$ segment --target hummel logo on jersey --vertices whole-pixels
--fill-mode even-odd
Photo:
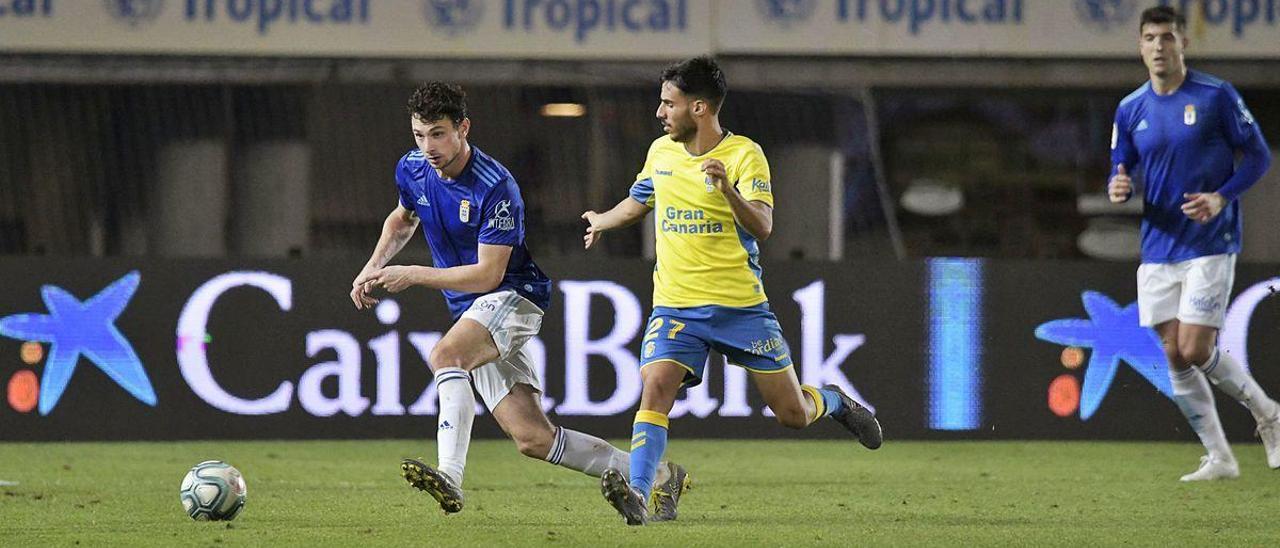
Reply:
[[[1148,129],[1148,124],[1146,120],[1142,119],[1137,126],[1134,131],[1136,132],[1143,131]]]
[[[418,197],[417,204],[420,205],[430,207],[430,203],[428,199],[427,199],[425,195]]]

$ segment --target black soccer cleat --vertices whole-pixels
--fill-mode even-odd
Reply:
[[[689,475],[683,467],[674,463],[668,462],[664,464],[667,468],[669,473],[668,479],[661,484],[654,486],[650,499],[652,516],[649,521],[657,522],[675,520],[677,516],[677,509],[680,498],[686,490],[691,489],[692,483]]]
[[[604,497],[624,518],[628,525],[645,525],[647,521],[647,509],[644,499],[630,487],[626,478],[616,469],[610,469],[605,470],[601,478],[601,490]]]
[[[844,410],[837,414],[832,414],[831,417],[855,435],[861,444],[869,449],[877,449],[882,445],[883,437],[881,426],[871,411],[848,396],[839,386],[833,384],[823,385],[823,389],[835,391],[840,397],[844,405]]]
[[[409,484],[415,488],[428,493],[439,503],[442,510],[447,514],[460,512],[463,508],[463,494],[461,489],[453,484],[444,474],[416,459],[403,459],[401,466],[401,474]]]

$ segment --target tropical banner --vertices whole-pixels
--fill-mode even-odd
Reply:
[[[1154,2],[1135,0],[0,0],[0,51],[53,53],[339,57],[602,59],[670,59],[702,53],[728,54],[970,57],[1136,57],[1139,13]],[[1275,0],[1161,0],[1188,13],[1193,56],[1280,58],[1280,3]]]

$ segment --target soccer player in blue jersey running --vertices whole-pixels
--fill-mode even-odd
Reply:
[[[864,446],[876,450],[882,443],[881,427],[871,412],[834,385],[819,387],[799,384],[789,350],[764,292],[757,242],[771,235],[773,196],[769,167],[759,144],[721,128],[718,117],[727,89],[723,73],[712,57],[698,57],[670,66],[661,76],[660,102],[656,114],[666,133],[654,141],[628,196],[607,212],[586,211],[581,217],[590,224],[583,242],[588,249],[607,231],[639,221],[651,210],[655,211],[657,265],[654,270],[654,307],[641,345],[643,394],[633,424],[630,472],[611,468],[602,477],[602,494],[630,525],[642,525],[651,520],[644,508],[667,444],[668,416],[681,387],[700,384],[710,349],[724,355],[730,364],[746,368],[780,424],[800,429],[828,416],[852,432]]]
[[[437,470],[417,459],[405,459],[400,469],[409,484],[432,495],[447,514],[463,509],[463,475],[475,411],[473,385],[500,426],[515,442],[521,453],[600,478],[605,470],[628,465],[630,456],[595,436],[552,425],[540,406],[540,386],[532,358],[524,344],[539,331],[550,298],[551,282],[533,261],[525,243],[525,210],[518,186],[506,167],[467,142],[471,125],[461,87],[437,82],[418,87],[407,104],[416,147],[399,160],[395,173],[400,202],[384,222],[382,234],[368,262],[353,282],[350,297],[358,310],[374,306],[378,301],[371,293],[376,287],[394,293],[416,286],[442,290],[455,323],[436,344],[428,357],[439,399]],[[687,474],[676,464],[663,465],[663,488],[671,496],[655,501],[655,511],[673,520],[678,499],[687,484]],[[429,245],[434,266],[386,265],[410,239],[420,224]]]
[[[1142,262],[1137,273],[1140,324],[1154,327],[1163,344],[1176,403],[1207,450],[1198,469],[1181,477],[1182,482],[1236,478],[1240,471],[1220,424],[1209,382],[1247,407],[1255,419],[1270,468],[1280,468],[1280,409],[1236,359],[1217,348],[1217,337],[1233,285],[1235,259],[1241,247],[1241,218],[1238,198],[1267,171],[1271,155],[1257,124],[1236,90],[1228,82],[1185,67],[1184,52],[1188,44],[1185,18],[1173,8],[1161,5],[1142,12],[1139,48],[1151,80],[1121,101],[1116,112],[1112,143],[1112,172],[1107,189],[1112,202],[1125,202],[1134,192],[1133,177],[1143,182]]]

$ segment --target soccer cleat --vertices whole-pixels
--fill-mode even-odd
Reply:
[[[881,426],[871,411],[848,396],[838,385],[828,384],[823,389],[835,391],[840,397],[844,405],[844,410],[837,414],[832,414],[831,417],[853,433],[860,443],[869,449],[877,449],[881,446],[883,439]]]
[[[625,518],[627,525],[645,525],[647,521],[647,509],[643,497],[636,491],[631,488],[619,470],[611,468],[604,471],[601,480],[601,488],[604,498]]]
[[[447,476],[418,460],[414,459],[403,459],[401,467],[401,474],[410,485],[429,494],[439,503],[441,508],[446,514],[460,512],[463,507],[463,494],[461,489],[453,484]]]
[[[693,486],[689,475],[683,467],[668,461],[665,465],[669,473],[667,480],[661,484],[654,486],[650,499],[652,516],[649,520],[655,522],[676,520],[677,510],[679,500],[683,493]]]
[[[1228,460],[1220,457],[1211,457],[1207,455],[1201,457],[1199,468],[1194,472],[1184,475],[1179,480],[1183,482],[1205,481],[1236,478],[1239,476],[1238,463],[1233,459]]]
[[[1256,431],[1262,442],[1266,454],[1268,466],[1273,469],[1280,469],[1280,414],[1278,416],[1259,424]]]

